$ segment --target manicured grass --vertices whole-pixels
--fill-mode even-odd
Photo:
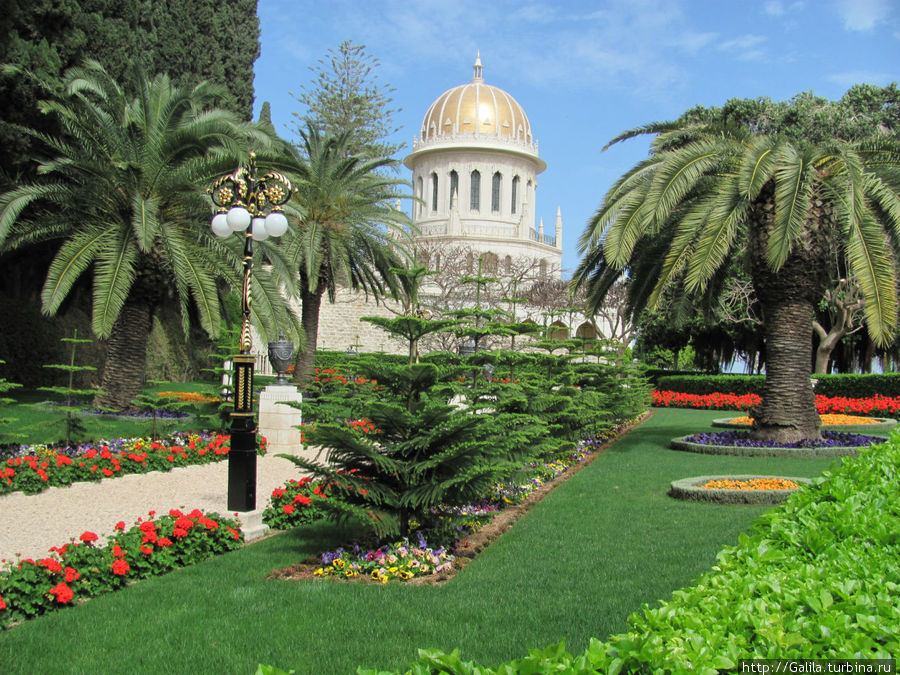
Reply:
[[[403,668],[415,659],[417,647],[437,647],[447,651],[459,646],[465,659],[490,664],[522,656],[529,648],[546,646],[565,637],[570,652],[582,652],[591,636],[603,639],[626,628],[627,614],[666,597],[710,568],[721,547],[732,544],[766,508],[680,502],[667,497],[670,481],[687,476],[718,474],[765,474],[816,477],[833,460],[712,456],[667,450],[669,439],[705,430],[722,411],[657,410],[655,416],[612,446],[592,464],[561,485],[450,582],[439,586],[266,581],[265,574],[344,542],[347,533],[322,523],[283,534],[196,566],[142,582],[127,589],[24,624],[0,634],[0,670],[7,672],[135,672],[252,673],[259,662],[307,673],[353,673],[358,665]]]

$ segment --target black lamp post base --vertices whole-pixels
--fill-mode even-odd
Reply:
[[[241,512],[254,511],[256,507],[257,461],[255,445],[255,431],[237,431],[233,430],[231,436],[231,446],[228,459],[228,481],[227,506],[228,510]]]

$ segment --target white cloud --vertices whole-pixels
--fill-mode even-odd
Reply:
[[[768,39],[763,35],[747,34],[736,38],[725,41],[720,44],[718,48],[723,51],[737,51],[750,50],[764,43]]]
[[[804,3],[800,1],[797,1],[787,4],[781,0],[767,0],[763,6],[763,11],[768,15],[778,17],[798,11],[803,8]]]
[[[891,13],[891,0],[834,0],[835,7],[843,22],[845,29],[853,31],[870,31],[878,24],[883,22]]]
[[[855,70],[832,73],[827,76],[828,81],[832,82],[846,89],[848,89],[855,84],[866,83],[885,86],[898,79],[896,76],[885,72]]]

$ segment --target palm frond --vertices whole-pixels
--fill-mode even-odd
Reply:
[[[786,260],[794,243],[798,239],[808,215],[813,182],[810,174],[813,170],[807,157],[790,144],[781,144],[776,152],[777,160],[777,167],[775,171],[775,216],[773,230],[769,237],[766,257],[769,267],[774,271],[779,270]]]
[[[105,244],[102,258],[98,260],[94,280],[92,326],[94,333],[102,339],[109,336],[122,308],[127,300],[136,275],[135,265],[139,255],[137,246],[133,239],[125,236],[119,236]]]

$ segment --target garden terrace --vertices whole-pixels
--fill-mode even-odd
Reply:
[[[627,629],[626,616],[691,583],[715,563],[717,551],[733,543],[767,509],[755,506],[735,508],[675,501],[667,495],[671,481],[684,476],[760,473],[760,459],[674,452],[665,448],[670,438],[706,428],[720,411],[661,411],[606,450],[598,459],[554,490],[528,514],[445,585],[428,585],[269,581],[264,578],[273,571],[345,544],[354,532],[323,523],[305,526],[224,555],[15,627],[0,638],[0,661],[8,672],[92,670],[108,651],[109,635],[142,635],[131,643],[118,671],[131,673],[138,662],[146,672],[254,672],[260,661],[303,672],[352,673],[359,665],[404,670],[420,648],[432,647],[448,651],[461,646],[464,659],[491,665],[523,656],[532,648],[566,640],[567,649],[580,654],[592,638],[604,639]],[[831,459],[773,458],[765,460],[765,473],[814,478],[831,465]],[[671,547],[670,541],[693,541],[690,547]],[[350,636],[354,639],[321,639],[325,636]],[[120,518],[113,518],[103,529],[107,530]],[[589,605],[591,612],[572,611]],[[178,645],[173,648],[173,625]]]

